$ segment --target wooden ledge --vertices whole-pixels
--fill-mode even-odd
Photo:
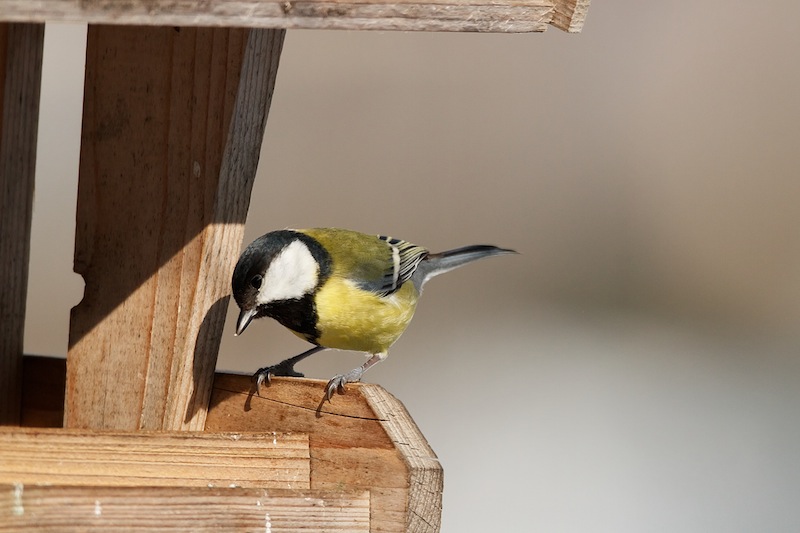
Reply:
[[[274,487],[294,491],[261,510],[275,516],[295,516],[294,525],[305,523],[307,516],[322,525],[333,519],[330,510],[325,515],[296,508],[296,497],[343,501],[342,530],[419,531],[439,531],[444,474],[439,461],[403,405],[383,388],[373,384],[349,384],[345,395],[336,395],[330,403],[320,404],[326,381],[306,379],[276,378],[256,396],[249,376],[216,373],[204,432],[130,432],[56,428],[63,418],[65,359],[25,356],[23,366],[22,422],[28,428],[0,428],[0,519],[13,509],[16,487],[39,499],[22,501],[40,513],[32,524],[48,525],[53,516],[45,513],[49,499],[82,508],[87,502],[121,502],[125,496],[153,511],[154,516],[168,515],[169,506],[160,508],[157,497],[132,487],[159,487],[190,505],[209,505],[208,521],[217,515],[209,509],[222,509],[230,502],[247,521],[254,509],[240,506],[242,501],[256,502],[256,492],[218,491],[229,486],[264,491],[257,494],[274,496]],[[114,513],[130,519],[135,508],[117,503]],[[359,508],[369,507],[369,523],[362,529]],[[41,484],[74,488],[66,492],[42,488]],[[339,530],[321,527],[308,531]],[[184,527],[186,522],[175,522],[176,527]]]
[[[178,2],[171,0],[132,0],[124,2],[117,0],[5,0],[0,8],[0,20],[19,22],[85,22],[93,24],[116,24],[172,26],[210,26],[318,29],[501,32],[543,32],[549,24],[570,32],[580,32],[591,0],[286,0],[189,0]]]

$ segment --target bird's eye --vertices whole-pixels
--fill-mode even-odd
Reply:
[[[255,275],[250,281],[250,285],[255,289],[260,289],[261,285],[262,285],[263,279],[261,275]]]

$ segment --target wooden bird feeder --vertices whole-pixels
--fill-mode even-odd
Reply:
[[[278,378],[254,397],[249,377],[214,373],[233,271],[240,245],[286,28],[507,32],[541,32],[551,25],[570,32],[580,32],[590,0],[183,0],[7,0],[0,3],[0,308],[0,491],[0,528],[68,530],[210,529],[336,531],[439,531],[443,469],[403,405],[377,385],[350,385],[346,394],[321,407],[323,381]],[[88,22],[74,268],[85,280],[84,298],[71,312],[67,359],[22,356],[44,25],[48,20]]]

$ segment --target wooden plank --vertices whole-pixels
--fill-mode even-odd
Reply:
[[[142,531],[264,531],[274,533],[296,531],[311,533],[334,532],[370,532],[369,495],[368,491],[295,491],[278,489],[174,487],[150,487],[42,486],[15,484],[0,486],[0,531],[106,532],[111,531],[137,532]]]
[[[308,433],[311,458],[311,489],[329,489],[344,486],[350,488],[370,488],[372,529],[389,532],[414,531],[437,531],[440,523],[442,494],[442,468],[433,452],[401,403],[376,384],[349,384],[346,395],[336,395],[332,403],[319,404],[326,382],[320,380],[275,378],[270,386],[262,388],[261,396],[252,395],[250,377],[225,374],[217,374],[206,427],[207,431],[229,431],[244,427],[258,427],[265,430],[298,431]]]
[[[40,0],[34,3],[27,0],[4,0],[0,14],[0,20],[49,21],[77,21],[101,24],[256,27],[269,28],[427,31],[530,32],[543,32],[552,20],[554,0],[450,0],[363,0],[203,0],[132,0],[124,2],[117,0]]]
[[[309,443],[306,434],[261,433],[145,432],[118,432],[89,430],[0,428],[0,483],[112,486],[207,486],[308,489],[310,485]]]
[[[65,425],[71,427],[121,429],[202,429],[228,300],[230,277],[239,250],[284,35],[282,30],[90,26],[88,33],[86,83],[77,212],[75,270],[85,278],[84,300],[72,310],[66,384]]]
[[[0,424],[19,424],[20,409],[24,324],[26,304],[34,182],[44,28],[44,24],[0,24],[0,287],[0,403]]]
[[[555,0],[555,9],[551,24],[560,29],[572,33],[577,33],[581,31],[585,22],[591,0]]]

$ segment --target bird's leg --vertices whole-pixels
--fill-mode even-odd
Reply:
[[[261,368],[252,376],[255,383],[256,393],[258,393],[261,385],[265,382],[269,385],[271,378],[276,376],[303,377],[304,375],[294,370],[294,365],[313,354],[325,349],[323,346],[314,346],[314,347],[302,353],[287,359],[275,365],[267,367]]]
[[[383,360],[389,355],[385,352],[381,352],[373,355],[362,365],[344,374],[334,376],[327,384],[325,390],[325,400],[330,401],[333,395],[337,390],[339,394],[345,394],[345,383],[359,382],[364,373],[370,368]]]

